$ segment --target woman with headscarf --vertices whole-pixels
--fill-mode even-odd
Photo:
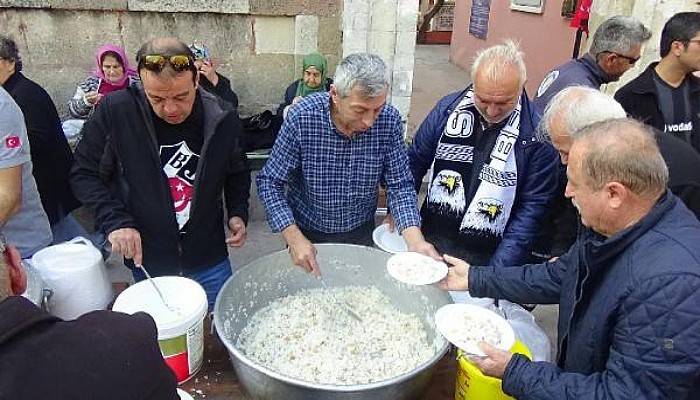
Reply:
[[[284,118],[290,108],[304,97],[310,94],[317,92],[328,91],[333,80],[327,77],[328,74],[327,61],[325,57],[318,53],[312,53],[305,56],[303,60],[302,78],[289,85],[285,93],[285,101],[278,109],[277,115]]]
[[[94,108],[104,96],[111,92],[123,89],[138,82],[138,73],[129,66],[128,59],[123,48],[110,44],[102,45],[97,51],[96,56],[96,70],[82,82],[78,86],[75,94],[69,103],[69,110],[71,117],[79,119],[87,119]]]
[[[327,60],[320,53],[311,53],[303,58],[302,78],[295,81],[287,87],[285,94],[285,102],[278,107],[277,114],[273,115],[268,109],[261,113],[241,119],[244,130],[244,148],[248,151],[271,148],[281,127],[289,109],[304,97],[317,92],[329,91],[332,81],[328,76]]]

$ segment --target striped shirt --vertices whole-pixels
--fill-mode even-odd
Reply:
[[[386,104],[371,128],[350,138],[338,131],[330,117],[330,98],[328,93],[319,93],[308,96],[290,110],[277,138],[268,161],[256,179],[260,199],[266,210],[268,222],[275,233],[294,223],[303,229],[327,233],[341,233],[348,232],[373,219],[376,208],[380,181],[386,184],[388,205],[400,231],[411,226],[420,226],[420,219],[417,207],[417,198],[403,140],[401,118],[397,110]]]

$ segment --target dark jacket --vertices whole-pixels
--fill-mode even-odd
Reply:
[[[99,399],[104,400],[178,400],[175,376],[164,361],[157,343],[157,331],[153,319],[145,313],[130,315],[106,311],[92,312],[72,321],[63,321],[41,310],[23,297],[13,295],[0,303],[0,400],[66,399],[85,400]]]
[[[632,226],[606,239],[587,229],[582,229],[572,249],[555,262],[513,268],[476,267],[469,269],[469,294],[478,297],[499,297],[520,303],[559,304],[557,363],[531,362],[517,354],[508,363],[503,380],[503,388],[506,393],[519,399],[557,400],[576,399],[696,399],[700,390],[700,227],[700,223],[674,195],[667,192],[644,218]]]
[[[216,87],[210,82],[206,76],[200,73],[200,78],[199,82],[200,86],[209,92],[218,96],[230,104],[234,109],[238,109],[238,97],[232,89],[230,80],[217,72],[218,80]]]
[[[70,187],[69,180],[70,169],[73,163],[73,156],[61,126],[60,120],[55,106],[47,92],[40,86],[26,77],[20,72],[16,72],[7,80],[3,86],[10,94],[23,112],[30,144],[33,167],[33,173],[41,199],[42,205],[52,226],[58,222],[73,210],[80,206]]]
[[[284,98],[284,102],[279,105],[277,112],[277,116],[281,118],[283,117],[283,112],[285,107],[292,104],[293,99],[296,95],[297,90],[300,80],[296,80],[290,84],[287,88],[285,92]],[[334,81],[330,78],[326,78],[325,87],[326,92],[330,90],[330,86]]]
[[[550,144],[537,141],[534,134],[539,118],[527,99],[527,95],[523,92],[519,138],[515,147],[515,154],[518,173],[515,201],[501,241],[491,258],[490,264],[498,266],[520,265],[529,260],[531,248],[537,236],[542,218],[557,188],[559,162],[557,153]],[[425,174],[433,162],[437,146],[449,116],[466,93],[466,90],[453,93],[441,99],[422,123],[408,152],[411,171],[418,190]]]
[[[567,252],[575,241],[578,229],[580,224],[578,212],[570,199],[566,198],[565,191],[568,180],[566,174],[566,166],[560,163],[559,168],[559,180],[556,192],[549,205],[547,213],[544,218],[540,235],[533,247],[533,258],[530,262],[540,262],[545,261],[554,256],[559,256]]]
[[[625,85],[616,92],[614,97],[623,107],[630,116],[637,119],[662,131],[664,130],[665,124],[664,118],[662,113],[658,106],[658,102],[656,85],[654,81],[654,69],[658,62],[649,65],[645,71],[636,78]],[[690,87],[690,93],[691,109],[693,113],[693,130],[691,136],[692,140],[691,145],[700,153],[700,78],[690,74],[685,79],[689,79]]]
[[[610,78],[597,63],[594,57],[589,54],[586,54],[580,58],[571,60],[564,64],[557,67],[548,73],[542,81],[532,102],[541,112],[554,96],[562,90],[571,86],[585,86],[598,90],[602,84],[610,82]]]
[[[169,186],[161,165],[151,109],[141,88],[130,87],[126,90],[113,93],[103,99],[104,106],[97,107],[94,114],[83,126],[84,135],[75,152],[76,162],[72,172],[71,182],[76,194],[84,204],[94,210],[97,228],[106,234],[121,228],[136,228],[141,235],[144,264],[153,275],[177,274],[186,270],[192,271],[215,265],[227,256],[222,205],[224,198],[228,217],[238,216],[247,222],[250,174],[240,137],[240,123],[234,110],[224,111],[219,98],[202,90],[198,91],[204,109],[203,145],[194,183],[194,194],[186,233],[179,231]]]
[[[656,132],[656,140],[661,154],[665,160],[668,168],[669,174],[668,186],[671,191],[682,200],[685,205],[694,213],[696,217],[700,220],[700,155],[685,141],[663,132]]]

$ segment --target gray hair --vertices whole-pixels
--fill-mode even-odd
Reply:
[[[364,97],[377,97],[388,87],[389,83],[386,64],[378,55],[366,53],[355,53],[345,57],[336,68],[333,84],[337,91],[340,97],[347,97],[353,88],[357,86]]]
[[[504,77],[509,71],[505,67],[510,66],[515,67],[519,71],[520,79],[520,86],[523,87],[527,79],[527,74],[524,59],[524,53],[519,49],[519,45],[511,39],[503,41],[504,43],[479,50],[471,67],[471,76],[472,82],[474,82],[478,71],[483,71],[492,81],[498,81]]]
[[[581,130],[573,141],[574,145],[582,141],[586,147],[581,165],[583,174],[589,185],[594,190],[600,190],[609,182],[619,182],[635,194],[650,198],[656,198],[665,190],[668,180],[668,169],[656,143],[654,129],[633,119],[627,118],[622,118],[595,123]]]
[[[4,35],[0,35],[0,58],[9,61],[14,61],[15,65],[14,67],[16,72],[21,72],[23,65],[19,52],[19,50],[14,40],[9,37]]]
[[[627,16],[613,16],[602,23],[594,33],[589,51],[589,53],[595,57],[602,53],[607,52],[627,53],[635,46],[640,45],[651,38],[651,31],[635,18]]]
[[[622,106],[612,97],[593,88],[582,86],[570,86],[560,91],[550,100],[545,109],[537,131],[538,138],[542,141],[551,141],[551,128],[554,118],[562,123],[567,135],[575,138],[580,130],[594,123],[611,119],[626,118],[626,113]]]

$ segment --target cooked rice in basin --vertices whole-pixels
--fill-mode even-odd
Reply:
[[[296,294],[278,299],[257,312],[242,331],[236,345],[248,357],[259,364],[286,376],[318,384],[349,385],[366,384],[391,378],[413,370],[434,355],[433,346],[429,344],[424,326],[416,315],[403,313],[391,304],[390,299],[375,287],[348,286],[339,288],[319,289],[305,289]],[[362,318],[362,322],[355,320],[338,304],[344,300]]]

